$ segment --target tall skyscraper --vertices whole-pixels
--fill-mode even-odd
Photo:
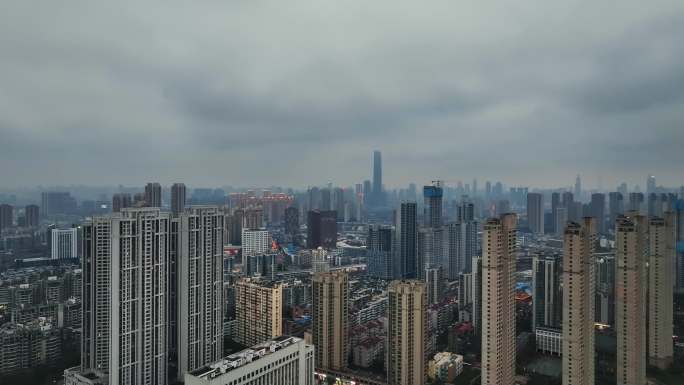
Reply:
[[[551,208],[552,232],[555,233],[559,233],[559,229],[556,229],[557,219],[557,209],[561,206],[561,202],[560,193],[556,192],[553,192],[551,198]]]
[[[285,209],[284,218],[285,232],[293,243],[300,230],[299,225],[299,209],[294,206],[290,206]]]
[[[574,196],[572,192],[567,191],[562,193],[562,206],[569,210],[571,209],[574,203]],[[564,231],[565,227],[565,225],[564,225],[562,230],[560,231]]]
[[[437,228],[442,226],[442,209],[443,189],[439,183],[429,186],[424,186],[423,190],[424,200],[424,226],[426,227]]]
[[[176,303],[171,312],[175,335],[170,339],[178,345],[170,347],[177,352],[178,361],[177,365],[178,379],[182,379],[185,373],[199,368],[220,359],[223,354],[223,243],[224,216],[217,207],[199,206],[184,212],[179,212],[173,227],[177,233],[172,236],[177,245],[172,245],[172,254],[173,262],[171,290]]]
[[[624,206],[623,195],[619,192],[609,192],[609,210],[608,214],[610,227],[616,223],[618,216],[624,213]]]
[[[472,271],[471,263],[473,258],[477,253],[477,229],[478,225],[476,221],[471,220],[469,221],[461,221],[448,224],[446,228],[446,235],[447,239],[446,248],[447,264],[445,274],[449,280],[453,280],[457,279],[460,273],[467,273]]]
[[[246,278],[237,282],[235,286],[235,298],[237,323],[235,333],[236,341],[246,346],[254,345],[282,335],[282,285],[263,280],[257,280],[250,278]]]
[[[369,226],[367,242],[368,264],[368,270],[370,275],[385,279],[392,279],[393,266],[392,253],[393,253],[394,233],[392,227],[384,227],[376,225]]]
[[[373,197],[372,201],[374,206],[382,206],[384,203],[384,197],[382,181],[382,165],[381,152],[377,150],[373,152],[373,181],[372,185]]]
[[[174,183],[171,188],[171,211],[174,216],[178,216],[184,210],[186,202],[186,188],[185,184],[181,183]]]
[[[616,225],[616,259],[617,263],[616,280],[616,320],[617,342],[617,383],[629,385],[646,385],[646,298],[646,286],[647,282],[646,271],[646,259],[648,248],[648,222],[644,216],[630,214],[630,216],[618,218]]]
[[[25,206],[25,215],[26,221],[25,223],[26,227],[38,227],[40,223],[39,224],[40,215],[39,211],[39,206],[33,204]]]
[[[6,204],[0,204],[0,232],[13,226],[13,206]]]
[[[418,278],[417,241],[417,206],[415,202],[402,202],[399,209],[396,213],[395,225],[397,246],[395,247],[396,257],[396,263],[394,269],[394,278]]]
[[[544,234],[544,212],[543,195],[539,193],[527,193],[527,214],[528,224],[531,231],[536,234]]]
[[[559,237],[563,237],[565,227],[568,220],[568,212],[567,208],[563,207],[558,207],[556,211],[556,224],[555,222],[556,236]]]
[[[649,335],[649,364],[666,370],[672,362],[673,356],[673,344],[672,340],[673,330],[673,285],[672,278],[673,264],[675,257],[674,224],[675,218],[673,212],[666,212],[663,218],[651,218],[650,222],[649,245],[649,301],[648,321]]]
[[[550,255],[546,256],[535,256],[532,263],[533,279],[533,332],[539,327],[543,327],[560,329],[562,317],[562,292],[561,288],[562,270],[562,259],[557,255]]]
[[[312,282],[312,340],[315,347],[315,363],[317,367],[329,370],[343,370],[347,365],[347,355],[349,351],[348,337],[348,312],[349,286],[347,274],[341,270],[337,272],[327,272],[315,273]]]
[[[606,206],[605,198],[605,194],[599,193],[595,193],[591,195],[590,210],[589,216],[590,216],[596,219],[596,224],[597,232],[601,233],[605,233],[605,204]]]
[[[329,211],[333,209],[332,202],[331,189],[327,188],[324,188],[320,190],[321,201],[320,199],[320,209],[324,211]]]
[[[160,183],[151,183],[146,184],[144,193],[145,195],[145,205],[148,207],[162,207],[162,189]]]
[[[514,383],[516,355],[515,330],[515,301],[512,300],[515,294],[515,284],[514,274],[516,270],[516,258],[515,254],[516,240],[516,223],[517,219],[515,214],[503,214],[500,219],[494,218],[487,220],[484,226],[482,253],[482,361],[481,381],[482,385],[509,385]]]
[[[333,202],[333,208],[337,214],[337,220],[341,222],[344,221],[345,203],[345,199],[344,195],[345,195],[344,189],[338,187],[334,189]]]
[[[123,210],[120,214],[93,218],[83,226],[84,241],[83,274],[83,312],[81,372],[91,379],[101,378],[111,384],[150,384],[163,385],[167,383],[168,351],[168,281],[170,216],[153,208]]]
[[[581,201],[582,188],[581,183],[580,175],[578,174],[576,177],[574,190],[574,194],[577,199]]]
[[[649,195],[652,193],[656,193],[656,180],[655,176],[651,175],[650,174],[647,178],[647,182],[646,185],[647,187],[646,194]]]
[[[583,223],[569,222],[565,230],[563,264],[563,317],[562,372],[564,385],[594,385],[594,380],[594,278],[594,265],[593,256],[596,240],[596,222],[594,218],[584,218]]]
[[[388,291],[388,316],[387,359],[388,381],[389,385],[403,385],[407,384],[422,385],[426,383],[427,371],[427,366],[425,350],[425,345],[427,338],[427,328],[426,311],[427,303],[425,282],[416,280],[397,280],[390,283]]]

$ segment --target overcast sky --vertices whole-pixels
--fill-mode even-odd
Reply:
[[[347,185],[370,178],[372,149],[383,151],[385,183],[390,186],[435,179],[470,180],[474,177],[535,186],[568,186],[580,172],[586,186],[611,187],[623,180],[644,186],[647,173],[655,173],[659,184],[684,185],[684,0],[560,1],[413,1],[347,0],[271,1],[249,0],[175,2],[171,1],[4,1],[0,15],[0,187],[82,183],[135,185],[154,180],[167,184],[178,180],[193,185],[263,186],[277,184],[298,187],[329,182]]]

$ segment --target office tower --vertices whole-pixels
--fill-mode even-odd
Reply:
[[[0,204],[0,232],[13,226],[13,206],[6,204]]]
[[[373,152],[373,180],[372,185],[373,199],[372,197],[373,206],[382,206],[384,203],[382,180],[382,165],[381,152],[377,150]]]
[[[327,188],[325,188],[320,190],[320,194],[321,198],[320,203],[320,209],[325,211],[329,211],[332,210],[332,205],[331,190]]]
[[[161,185],[158,183],[147,183],[144,193],[145,195],[145,203],[147,207],[162,207],[162,200]]]
[[[40,213],[39,206],[35,205],[27,205],[25,208],[25,216],[26,220],[25,223],[26,227],[38,227],[39,225]]]
[[[177,243],[174,255],[175,274],[173,287],[175,301],[178,306],[173,306],[172,322],[176,328],[177,346],[170,347],[176,351],[178,360],[177,367],[179,380],[187,372],[197,369],[221,358],[223,353],[223,241],[224,216],[217,207],[205,206],[198,206],[179,212],[179,216],[175,219],[177,232],[174,237]]]
[[[335,211],[324,211],[314,210],[308,212],[307,219],[307,242],[306,244],[308,249],[314,249],[321,247],[328,249],[332,249],[336,248],[337,238],[337,215]]]
[[[549,255],[545,256],[534,256],[532,264],[533,277],[533,317],[532,321],[533,333],[537,327],[542,327],[560,329],[562,317],[562,292],[561,288],[562,270],[562,260],[559,255]]]
[[[569,210],[569,209],[574,203],[574,197],[572,192],[563,192],[562,197],[562,206]],[[562,231],[564,231],[565,227],[565,225],[564,224]]]
[[[626,217],[619,217],[616,226],[616,320],[617,342],[617,384],[642,385],[646,383],[646,298],[646,288],[647,284],[646,269],[646,260],[648,244],[648,223],[646,217],[639,215],[633,215]]]
[[[655,176],[651,175],[647,176],[647,181],[646,185],[647,187],[646,194],[649,195],[653,193],[656,193],[656,180]]]
[[[387,361],[388,385],[403,385],[407,384],[422,385],[426,383],[427,368],[426,364],[425,343],[427,339],[426,305],[426,288],[424,282],[416,280],[395,280],[390,283],[388,290],[388,313]]]
[[[609,192],[609,212],[608,214],[609,218],[609,222],[612,226],[616,221],[619,215],[624,214],[624,208],[623,195],[618,192]]]
[[[424,274],[423,274],[426,285],[427,292],[427,304],[435,304],[441,302],[443,295],[443,288],[444,284],[442,271],[443,271],[441,266],[433,265],[426,265]]]
[[[527,193],[527,214],[528,224],[531,231],[536,234],[544,234],[544,212],[543,195],[539,193]]]
[[[79,258],[78,251],[78,228],[70,228],[68,229],[53,229],[51,232],[51,259],[55,260],[64,259],[74,259]]]
[[[294,242],[295,238],[299,233],[299,209],[294,206],[290,206],[285,209],[284,217],[285,227],[285,232],[290,238]]]
[[[431,186],[424,186],[423,190],[424,200],[424,227],[439,228],[442,224],[442,205],[443,189],[439,183],[436,183]]]
[[[485,197],[486,199],[490,199],[492,194],[492,186],[491,181],[486,181],[485,186]]]
[[[415,202],[402,202],[399,209],[396,213],[395,225],[396,231],[396,241],[397,245],[394,249],[396,254],[394,270],[394,278],[414,278],[418,277],[417,264],[417,234],[417,206]]]
[[[43,217],[47,217],[60,214],[73,214],[77,209],[77,204],[75,199],[71,196],[69,192],[41,192],[41,214]]]
[[[663,218],[651,218],[649,229],[649,288],[648,292],[649,296],[648,326],[649,330],[649,364],[666,370],[672,362],[673,356],[673,345],[672,341],[673,329],[673,288],[672,275],[675,252],[674,235],[674,216],[673,212],[666,212]]]
[[[478,192],[478,188],[477,179],[473,179],[472,186],[472,195],[473,197],[477,197]]]
[[[235,290],[236,315],[237,321],[235,333],[235,340],[244,345],[254,345],[282,335],[282,285],[273,282],[250,278],[244,278],[236,283]]]
[[[363,201],[364,205],[368,205],[370,204],[372,200],[371,195],[372,197],[372,185],[370,180],[364,180],[363,185]]]
[[[373,225],[369,226],[367,242],[368,258],[368,265],[369,274],[373,276],[385,279],[392,279],[392,261],[394,237],[393,228],[384,226]]]
[[[553,233],[557,233],[558,231],[555,226],[556,226],[557,220],[557,209],[561,206],[561,202],[560,193],[556,192],[553,192],[551,198],[551,209],[552,231]]]
[[[516,357],[515,330],[515,283],[514,274],[516,270],[515,248],[516,244],[516,214],[505,214],[498,218],[488,219],[484,226],[482,257],[482,360],[481,381],[482,385],[497,385],[501,384],[510,385],[514,383]]]
[[[568,220],[568,212],[567,208],[563,207],[558,207],[556,211],[556,221],[555,226],[556,232],[556,236],[563,237],[565,227]]]
[[[317,368],[339,371],[346,368],[349,349],[347,337],[348,333],[348,314],[349,284],[346,272],[339,271],[335,272],[325,272],[315,273],[312,282],[312,340],[315,347],[315,364]]]
[[[344,193],[344,189],[338,187],[334,189],[332,210],[333,209],[337,212],[337,221],[344,221],[345,204]]]
[[[122,208],[127,208],[132,207],[131,195],[127,193],[117,193],[112,196],[112,212],[120,212]]]
[[[674,217],[675,229],[676,252],[675,263],[675,290],[679,293],[684,293],[684,199],[679,199],[673,206],[675,218]]]
[[[627,211],[637,212],[641,215],[646,214],[644,207],[644,195],[639,192],[633,192],[629,194],[629,198]]]
[[[595,320],[596,322],[614,327],[615,323],[615,258],[614,254],[605,255],[601,254],[595,260],[595,279],[596,283],[595,290]]]
[[[155,384],[162,385],[167,383],[168,342],[168,285],[169,242],[170,216],[153,208],[125,209],[119,214],[93,218],[83,226],[83,311],[81,372],[91,378],[101,378],[111,384]]]
[[[171,188],[171,211],[174,216],[177,216],[184,211],[186,200],[186,188],[185,184],[181,183],[174,183]]]
[[[595,193],[591,195],[590,207],[590,211],[587,215],[596,219],[596,227],[598,233],[605,233],[605,194],[599,193]]]
[[[185,385],[264,385],[268,384],[289,385],[314,385],[314,347],[305,343],[302,339],[296,337],[282,336],[250,347],[244,350],[230,355],[199,370],[185,375]]]
[[[269,233],[266,229],[247,229],[243,228],[242,233],[242,253],[243,259],[250,256],[259,255],[268,252],[271,248],[271,241]]]
[[[563,385],[594,385],[594,377],[594,264],[593,257],[596,241],[596,219],[587,217],[581,224],[569,222],[566,227],[564,241],[563,270],[563,320],[562,363]]]

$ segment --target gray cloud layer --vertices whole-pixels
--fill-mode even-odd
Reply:
[[[5,186],[82,183],[132,184],[153,180],[211,185],[306,185],[334,181],[344,185],[369,178],[371,149],[383,150],[386,182],[391,185],[441,178],[454,179],[478,177],[538,185],[569,185],[578,171],[591,186],[601,177],[606,187],[623,180],[642,183],[647,173],[657,173],[660,183],[684,184],[684,3],[680,0],[601,2],[578,0],[562,2],[356,1],[235,1],[193,2],[7,2],[0,17],[0,178]]]

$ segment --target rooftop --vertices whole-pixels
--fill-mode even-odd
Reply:
[[[215,378],[231,371],[249,364],[296,343],[304,341],[298,337],[285,336],[278,337],[230,355],[221,360],[191,372],[190,375],[200,378],[207,377],[211,379]]]

